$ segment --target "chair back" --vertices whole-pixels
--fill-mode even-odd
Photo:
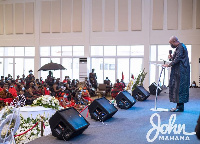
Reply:
[[[98,88],[100,92],[101,91],[105,91],[106,89],[106,84],[99,84]]]

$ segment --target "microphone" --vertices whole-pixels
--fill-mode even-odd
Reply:
[[[169,50],[169,61],[172,61],[172,50]]]

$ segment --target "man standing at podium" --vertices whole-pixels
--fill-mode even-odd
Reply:
[[[188,52],[186,46],[182,43],[180,43],[177,37],[173,36],[172,36],[169,41],[170,44],[172,48],[175,48],[174,54],[168,57],[173,61],[171,63],[163,65],[165,67],[171,67],[171,71],[169,85],[169,96],[170,102],[177,103],[177,104],[176,108],[173,108],[169,111],[174,112],[183,112],[184,110],[184,103],[187,103],[189,100],[189,95],[190,77],[190,67],[189,63]]]

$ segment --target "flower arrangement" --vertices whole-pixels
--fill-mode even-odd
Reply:
[[[50,108],[58,110],[60,106],[59,104],[59,100],[58,100],[54,97],[47,95],[43,96],[42,96],[33,101],[32,107],[33,106],[42,106],[46,108]]]
[[[50,132],[49,119],[44,117],[45,116],[37,115],[36,118],[32,118],[32,116],[25,119],[21,114],[20,117],[18,115],[14,114],[14,116],[10,126],[8,125],[13,112],[14,112],[14,108],[9,106],[10,107],[5,107],[5,108],[1,116],[1,121],[2,123],[0,124],[1,126],[0,130],[1,132],[0,143],[2,142],[8,130],[8,134],[7,135],[8,139],[5,141],[9,141],[10,140],[12,136],[11,137],[10,129],[14,129],[15,134],[16,138],[15,136],[15,140],[17,144],[22,144],[27,143],[39,137],[41,137],[41,122],[42,120],[45,127],[43,135],[47,135],[51,133]],[[32,126],[36,125],[35,126],[35,127]],[[18,136],[16,136],[16,135],[20,135]],[[49,117],[48,115],[47,117]]]
[[[10,141],[11,140],[12,140],[14,132],[15,134],[16,132],[19,127],[20,123],[20,119],[19,115],[18,115],[14,113],[11,113],[13,114],[8,114],[10,115],[6,116],[6,119],[1,123],[0,130],[1,135],[0,139],[0,143],[6,142],[6,143]]]
[[[131,79],[128,84],[126,88],[127,91],[131,90],[135,80]]]
[[[48,118],[42,117],[44,116],[37,115],[35,119],[31,117],[28,117],[26,120],[21,114],[20,117],[20,122],[21,120],[19,128],[16,133],[16,135],[18,135],[24,133],[23,135],[17,136],[15,138],[16,143],[18,144],[22,144],[27,143],[37,138],[41,137],[41,121],[43,121],[45,126],[45,127],[49,126]],[[47,127],[44,131],[44,135],[48,135],[49,133],[46,131],[48,130]],[[30,129],[32,129],[26,133],[23,132],[25,132]],[[37,125],[34,127],[32,126]]]
[[[3,112],[1,116],[0,117],[0,123],[1,125],[1,121],[5,119],[6,117],[7,116],[12,113],[13,113],[14,110],[13,107],[10,107],[6,106],[4,110],[5,111],[1,111]]]

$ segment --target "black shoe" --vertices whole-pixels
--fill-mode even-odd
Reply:
[[[169,111],[172,112],[183,112],[184,110],[185,109],[177,108],[173,108]]]

